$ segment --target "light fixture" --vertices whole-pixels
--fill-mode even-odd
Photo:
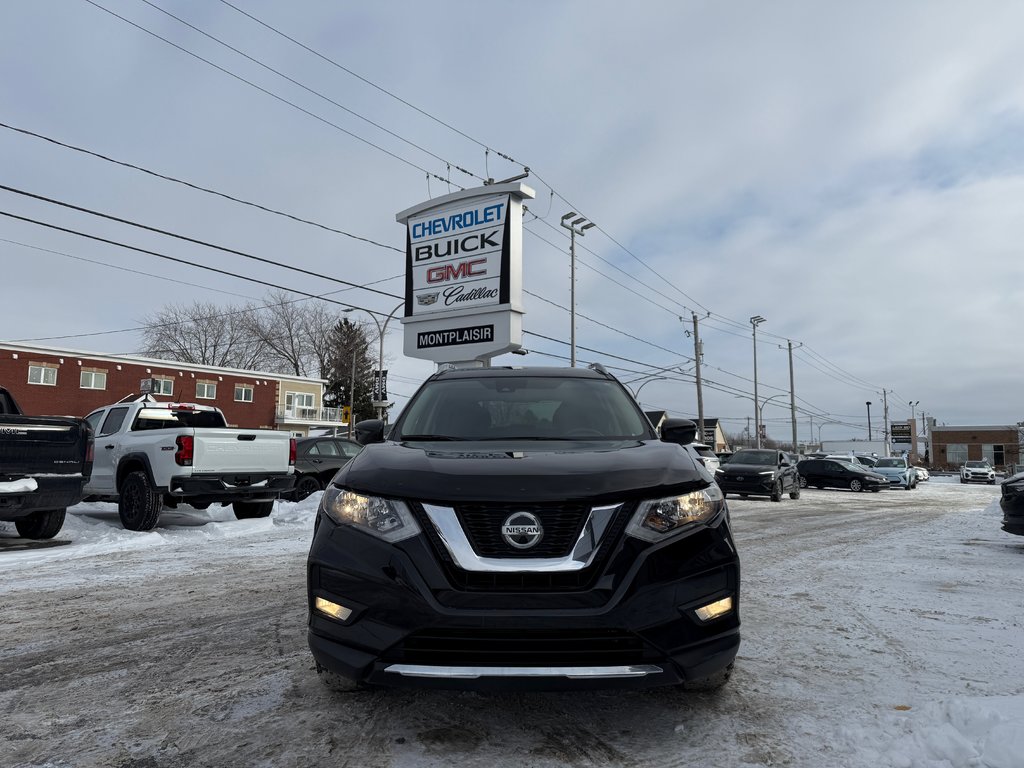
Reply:
[[[696,609],[695,613],[700,620],[704,622],[710,621],[730,613],[733,609],[733,599],[731,595]]]
[[[342,621],[347,620],[353,613],[352,609],[346,607],[320,597],[316,597],[314,605],[316,610],[332,618]]]

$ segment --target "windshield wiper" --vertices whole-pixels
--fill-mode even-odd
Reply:
[[[452,441],[462,440],[466,438],[455,437],[447,435],[429,434],[417,434],[407,435],[403,434],[400,441]]]

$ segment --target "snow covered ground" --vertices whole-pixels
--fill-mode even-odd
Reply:
[[[954,478],[935,478],[917,489],[876,494],[806,490],[798,501],[729,499],[742,562],[743,641],[735,675],[725,690],[713,695],[675,692],[491,695],[383,690],[335,696],[319,686],[305,642],[304,566],[318,494],[298,504],[279,502],[270,519],[239,521],[226,509],[167,512],[154,532],[122,531],[113,504],[83,504],[74,508],[56,544],[41,548],[16,537],[12,524],[0,523],[0,766],[61,768],[96,766],[670,766],[816,766],[920,768],[1024,768],[1024,539],[999,531],[998,486],[960,486]]]

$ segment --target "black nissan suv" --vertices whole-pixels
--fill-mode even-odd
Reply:
[[[694,422],[672,418],[663,423],[660,438],[630,393],[599,365],[591,368],[483,368],[440,371],[421,385],[385,438],[383,423],[375,419],[356,425],[363,450],[339,471],[322,497],[308,560],[308,640],[322,680],[334,689],[349,689],[359,684],[491,690],[523,689],[642,688],[668,684],[709,691],[727,682],[739,644],[739,563],[724,497],[710,475],[683,446],[695,439]]]

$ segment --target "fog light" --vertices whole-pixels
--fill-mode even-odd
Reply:
[[[314,606],[316,610],[335,619],[343,621],[347,620],[352,614],[352,609],[343,606],[320,597],[316,597]]]
[[[718,618],[732,611],[733,609],[733,598],[729,596],[696,609],[695,612],[698,618],[702,621],[709,621],[713,619]]]

